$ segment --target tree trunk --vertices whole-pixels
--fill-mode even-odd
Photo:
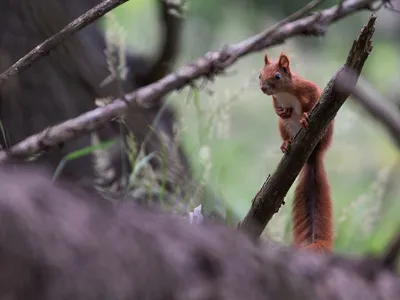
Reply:
[[[77,116],[87,111],[95,108],[95,99],[109,96],[114,97],[120,96],[117,84],[110,84],[100,88],[100,84],[109,74],[104,53],[105,43],[103,35],[96,24],[91,24],[76,34],[66,39],[64,43],[26,70],[11,78],[0,87],[0,118],[6,134],[0,138],[2,147],[6,148],[47,127]],[[33,48],[57,32],[74,19],[101,1],[99,0],[69,1],[61,0],[5,0],[0,2],[0,71],[4,71]],[[159,79],[170,71],[179,50],[180,22],[178,18],[166,13],[165,1],[158,1],[160,28],[163,32],[160,49],[148,58],[129,53],[127,59],[130,74],[123,87],[124,92],[128,92]],[[156,130],[165,140],[160,141],[159,136],[152,134],[145,148],[147,154],[154,151],[159,154],[167,149],[167,167],[168,180],[173,181],[167,187],[179,186],[184,187],[190,177],[189,165],[180,145],[175,143],[173,128],[175,117],[172,109],[168,107],[160,117]],[[130,129],[135,136],[137,149],[150,132],[150,127],[163,103],[163,99],[159,99],[159,106],[152,109],[134,108],[127,120]],[[81,183],[85,182],[91,185],[95,176],[92,154],[68,162],[62,172],[63,177]],[[38,161],[49,165],[53,172],[64,156],[73,151],[91,145],[90,135],[86,135],[67,143],[61,148],[45,154]],[[127,175],[131,168],[126,156],[121,154],[121,146],[116,145],[110,152],[116,180]],[[101,140],[119,138],[118,126],[110,124],[101,128],[97,133]],[[156,173],[165,167],[160,164],[161,159],[156,157],[150,161]]]

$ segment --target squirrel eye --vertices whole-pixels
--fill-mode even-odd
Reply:
[[[281,78],[280,73],[276,73],[275,75],[275,79],[279,80]]]

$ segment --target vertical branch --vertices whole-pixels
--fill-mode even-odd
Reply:
[[[183,5],[180,0],[158,0],[158,6],[160,18],[160,26],[162,39],[160,49],[156,59],[148,71],[139,80],[144,86],[160,79],[166,75],[171,71],[179,52],[182,27],[182,21]]]

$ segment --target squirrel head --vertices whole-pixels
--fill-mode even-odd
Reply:
[[[292,77],[290,69],[290,64],[288,56],[282,52],[278,60],[273,62],[269,60],[267,53],[265,54],[264,61],[265,65],[260,72],[259,78],[260,82],[260,88],[263,93],[268,95],[272,95],[281,92],[285,92],[291,89],[292,85]]]

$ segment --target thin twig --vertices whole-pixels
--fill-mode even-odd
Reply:
[[[400,111],[397,107],[396,104],[390,101],[383,96],[364,80],[359,80],[357,86],[348,86],[346,76],[343,76],[342,81],[337,83],[340,84],[344,91],[351,93],[354,100],[362,106],[368,113],[382,124],[390,134],[399,149],[400,149]]]
[[[291,144],[291,151],[282,158],[274,173],[265,182],[258,193],[254,197],[250,210],[238,227],[254,237],[259,237],[272,217],[279,209],[289,189],[318,142],[323,133],[326,129],[350,94],[337,89],[337,80],[345,74],[348,74],[347,69],[353,70],[351,77],[347,76],[348,84],[352,86],[356,84],[358,77],[367,58],[372,49],[371,40],[375,27],[374,27],[376,16],[372,14],[367,25],[364,26],[358,38],[353,44],[348,56],[345,64],[332,78],[327,85],[322,94],[320,100],[310,113],[309,130],[301,129]]]
[[[49,54],[51,50],[60,45],[67,37],[71,36],[83,28],[97,20],[108,12],[129,0],[106,0],[94,7],[64,27],[61,31],[49,38],[34,48],[0,75],[0,85],[4,83],[10,77],[19,73],[23,70],[26,69],[41,58]]]
[[[314,15],[304,17],[281,26],[272,28],[238,43],[224,47],[217,51],[211,52],[191,63],[187,64],[176,72],[168,75],[156,82],[131,93],[125,95],[126,102],[120,99],[116,99],[109,104],[85,113],[73,119],[69,120],[31,136],[15,145],[5,152],[0,152],[0,161],[4,161],[8,156],[25,158],[43,151],[47,151],[79,136],[97,129],[111,120],[120,116],[128,109],[128,102],[147,107],[157,104],[157,100],[174,90],[179,89],[191,84],[198,78],[211,76],[233,64],[239,58],[253,52],[259,51],[267,47],[281,43],[286,39],[294,36],[313,33],[316,26],[324,26],[357,11],[367,9],[371,3],[379,2],[382,0],[347,0],[341,4],[340,14],[337,14],[338,6],[323,10]]]

